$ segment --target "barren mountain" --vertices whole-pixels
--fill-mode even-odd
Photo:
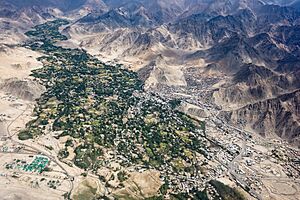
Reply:
[[[0,81],[0,90],[13,95],[19,98],[30,101],[33,101],[39,97],[45,90],[46,89],[37,83],[31,80],[20,80],[16,78],[12,78],[10,79],[6,79],[2,81],[2,84]]]
[[[235,109],[265,101],[269,99],[277,99],[284,94],[291,93],[300,87],[299,76],[300,72],[299,33],[300,14],[298,10],[299,1],[254,0],[256,1],[234,0],[219,1],[211,0],[177,0],[172,2],[161,0],[150,1],[142,0],[127,1],[99,0],[58,1],[52,0],[45,1],[41,4],[36,1],[12,1],[1,2],[1,25],[6,32],[1,34],[2,40],[8,42],[11,34],[20,41],[26,39],[22,33],[28,26],[23,24],[33,25],[63,14],[74,21],[69,26],[64,28],[63,33],[69,37],[68,41],[60,44],[65,46],[85,48],[88,52],[106,61],[119,62],[124,64],[131,69],[138,71],[141,77],[145,80],[146,88],[152,88],[164,86],[189,88],[191,83],[195,87],[201,88],[201,81],[196,81],[185,73],[192,67],[196,69],[202,75],[197,78],[210,77],[215,73],[219,79],[210,93],[213,104],[220,106],[225,110]],[[276,124],[268,123],[270,131]],[[14,31],[15,27],[19,27],[19,31]],[[294,110],[292,104],[288,109]],[[221,74],[225,79],[220,80]]]
[[[198,67],[204,73],[223,73],[227,80],[219,84],[219,88],[213,92],[213,102],[227,110],[241,107],[271,98],[275,99],[279,96],[299,88],[299,75],[298,61],[299,57],[298,28],[300,13],[292,7],[282,7],[282,3],[261,1],[235,1],[229,0],[224,2],[214,1],[189,2],[190,9],[182,9],[188,2],[178,1],[170,8],[162,1],[147,3],[143,1],[135,1],[128,4],[124,2],[105,1],[113,8],[106,12],[93,12],[74,23],[65,30],[72,42],[99,57],[117,61],[131,66],[132,69],[137,70],[145,80],[146,88],[151,88],[162,85],[178,87],[189,87],[182,75],[184,68],[191,66]],[[160,19],[156,18],[152,8],[154,6],[163,10],[165,16],[169,16],[168,11],[176,9],[173,16]],[[275,124],[269,124],[271,129]]]
[[[0,0],[0,188],[0,196],[11,199],[26,198],[31,199],[163,199],[240,200],[251,199],[273,200],[298,199],[300,192],[300,26],[300,0],[295,0]]]
[[[278,97],[260,101],[232,111],[223,113],[220,115],[224,115],[225,119],[230,121],[236,124],[240,124],[240,119],[246,120],[242,126],[245,126],[251,130],[253,130],[264,136],[268,136],[268,137],[276,135],[287,140],[295,145],[299,145],[300,137],[300,125],[299,121],[300,111],[299,107],[300,103],[300,92],[298,89],[297,91],[278,96]]]

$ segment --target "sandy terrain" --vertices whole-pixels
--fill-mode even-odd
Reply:
[[[28,24],[12,20],[4,18],[0,18],[0,25],[1,29],[0,38],[0,43],[11,44],[18,44],[23,41],[27,37],[22,33],[27,29],[29,28]],[[9,23],[6,22],[10,21],[9,22]]]
[[[283,180],[284,181],[272,180],[264,180],[263,182],[265,186],[263,193],[264,194],[263,198],[266,200],[278,199],[283,200],[299,200],[300,198],[300,185],[296,183]]]
[[[30,102],[19,99],[18,98],[0,91],[0,136],[7,136],[8,134],[7,130],[7,126],[10,126],[10,130],[16,129],[15,131],[19,130],[25,127],[25,125],[31,118],[30,114],[31,115],[32,108],[33,107],[29,106]],[[12,124],[11,123],[16,119],[16,123]]]
[[[4,47],[4,50],[0,51],[0,79],[4,79],[13,78],[15,77],[20,79],[27,78],[28,78],[30,74],[32,69],[40,68],[43,65],[35,59],[41,56],[41,54],[35,52],[25,48],[21,47],[16,47],[12,48]]]
[[[43,191],[45,190],[31,188],[27,186],[21,186],[18,182],[14,181],[10,181],[5,178],[1,177],[0,178],[0,188],[1,186],[0,195],[2,200],[30,200],[34,199],[45,200],[54,200],[65,199],[60,195],[56,195],[49,191]]]
[[[73,194],[72,199],[77,200],[86,200],[93,199],[93,197],[97,196],[100,194],[104,193],[104,189],[102,185],[100,183],[98,179],[90,177],[88,177],[82,179],[75,188]]]
[[[0,195],[1,199],[14,200],[26,200],[39,199],[43,200],[62,199],[63,194],[70,190],[70,185],[68,181],[64,180],[65,175],[60,172],[56,172],[57,170],[54,163],[50,164],[49,168],[50,167],[56,171],[50,172],[44,172],[41,174],[34,172],[27,172],[21,169],[14,168],[12,169],[6,169],[6,165],[12,163],[16,160],[25,161],[30,164],[34,159],[34,154],[24,154],[16,153],[10,152],[12,153],[0,153]],[[59,181],[60,185],[57,190],[50,189],[47,183],[50,181]],[[12,147],[9,143],[3,144],[3,141],[1,147],[7,147],[8,152],[12,151],[18,146],[12,145]],[[40,180],[45,179],[42,181]]]
[[[63,172],[56,164],[52,162],[49,167],[53,168],[56,171],[41,175],[35,173],[29,174],[21,170],[16,169],[10,170],[5,169],[6,164],[13,162],[14,159],[26,159],[30,162],[28,155],[24,154],[1,152],[4,151],[15,151],[16,148],[10,140],[1,143],[0,162],[0,199],[7,200],[30,200],[34,199],[49,200],[54,200],[63,199],[62,195],[70,190],[70,182],[64,179],[65,175],[61,173]],[[9,79],[28,81],[33,79],[29,75],[31,74],[31,70],[41,67],[43,65],[35,59],[41,56],[41,54],[32,51],[21,47],[9,47],[5,45],[0,45],[0,84],[7,83],[8,78]],[[34,102],[23,100],[5,91],[0,91],[0,136],[14,136],[14,139],[17,139],[17,134],[20,130],[25,128],[26,123],[32,119],[32,113]],[[59,180],[61,185],[57,190],[50,189],[47,183],[52,180]],[[39,182],[39,185],[33,187],[32,182]],[[15,171],[18,175],[18,177],[12,178]],[[39,181],[44,177],[46,181]],[[35,153],[32,154],[34,157]],[[29,153],[33,150],[30,150]]]
[[[135,172],[130,174],[130,178],[125,182],[124,181],[125,188],[123,189],[117,190],[114,194],[119,197],[123,197],[126,198],[127,196],[130,197],[138,199],[142,199],[146,197],[150,197],[156,195],[159,189],[162,184],[159,177],[160,172],[153,170],[149,170],[142,172],[143,173]]]
[[[7,135],[7,132],[6,127],[7,125],[5,121],[0,121],[0,137]]]

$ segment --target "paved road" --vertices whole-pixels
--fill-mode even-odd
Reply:
[[[215,123],[215,121],[213,119],[216,119],[222,122],[222,125],[227,127],[227,128],[240,132],[242,135],[243,133],[243,142],[239,155],[238,155],[231,161],[227,167],[228,167],[228,171],[232,178],[236,180],[241,186],[250,188],[246,182],[244,180],[243,182],[243,177],[235,172],[236,168],[235,164],[236,164],[242,159],[242,155],[245,153],[246,149],[246,137],[247,135],[251,135],[251,133],[229,124],[225,122],[221,119],[218,117],[219,111],[213,108],[208,105],[201,103],[198,100],[197,103],[201,105],[206,111],[210,113],[211,117],[212,115],[212,120],[209,120],[213,123]],[[253,190],[252,189],[249,191],[247,191],[249,194],[257,199],[261,200],[262,198],[260,195]]]

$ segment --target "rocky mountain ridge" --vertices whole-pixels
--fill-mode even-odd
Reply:
[[[235,124],[240,124],[240,119],[245,119],[246,121],[244,125],[251,130],[253,130],[264,136],[273,136],[275,135],[281,138],[283,138],[296,145],[299,145],[299,141],[300,125],[299,121],[300,111],[299,104],[300,106],[300,93],[299,89],[293,92],[281,95],[275,98],[260,101],[232,111],[221,113],[225,115],[225,119],[234,123]]]
[[[226,112],[230,113],[228,119],[235,123],[236,117],[245,118],[254,131],[266,135],[265,130],[270,130],[277,135],[297,144],[299,116],[297,105],[293,103],[297,95],[293,93],[300,87],[300,53],[299,48],[300,22],[299,1],[255,0],[251,1],[241,0],[228,0],[224,1],[210,0],[175,0],[171,2],[164,0],[148,1],[144,0],[124,1],[108,0],[95,0],[61,1],[49,0],[37,6],[37,1],[30,1],[23,3],[14,0],[6,1],[0,12],[1,24],[7,32],[1,41],[8,41],[7,37],[17,24],[26,28],[24,24],[36,24],[60,16],[66,17],[73,22],[70,26],[64,28],[63,33],[69,37],[69,41],[60,44],[66,46],[70,45],[86,49],[90,53],[97,56],[103,60],[115,63],[121,63],[133,70],[137,70],[146,83],[146,88],[167,87],[183,88],[186,92],[191,87],[199,89],[203,88],[204,77],[215,78],[213,88],[209,88],[211,103],[220,107]],[[283,96],[288,94],[295,96],[283,101]],[[194,74],[185,74],[191,68],[196,69]],[[290,126],[290,130],[284,131],[285,124]],[[194,82],[189,79],[199,79]],[[22,41],[24,37],[18,36]],[[260,121],[258,126],[253,126]],[[275,121],[271,123],[268,119]],[[253,106],[258,109],[251,109]]]

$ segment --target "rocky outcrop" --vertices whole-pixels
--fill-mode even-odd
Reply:
[[[297,125],[287,113],[293,113],[293,109],[287,108],[281,111],[269,110],[274,102],[266,104],[270,99],[274,100],[287,93],[291,93],[300,87],[300,54],[298,38],[300,14],[297,10],[291,7],[283,7],[280,1],[245,1],[241,0],[209,1],[196,0],[187,2],[183,0],[176,1],[175,5],[166,5],[164,0],[156,1],[152,3],[143,0],[133,3],[123,4],[127,1],[106,1],[108,10],[104,12],[94,12],[73,24],[66,30],[72,38],[82,38],[78,36],[85,35],[84,39],[78,39],[81,46],[99,53],[105,57],[121,60],[137,60],[142,61],[134,63],[139,75],[145,82],[146,89],[167,85],[186,87],[188,78],[180,76],[182,66],[199,68],[203,76],[211,74],[223,74],[224,78],[213,91],[214,103],[220,106],[225,110],[234,112],[249,105],[257,105],[262,113],[252,113],[258,115],[254,126],[254,119],[249,120],[249,125],[262,134],[266,129],[292,141],[296,137]],[[286,120],[285,124],[291,125],[284,133],[275,132],[275,127],[284,126],[274,122],[275,118]],[[158,11],[162,17],[157,18]],[[197,88],[197,80],[193,86]],[[170,10],[176,11],[171,15]],[[242,117],[249,118],[250,114]],[[184,6],[191,9],[182,9]],[[262,124],[258,124],[260,119]],[[283,132],[283,127],[279,128]]]
[[[230,83],[224,85],[220,88],[214,93],[215,100],[219,105],[223,105],[224,109],[225,108],[230,105],[234,107],[233,105],[240,107],[247,104],[252,103],[266,99],[273,98],[277,96],[299,88],[298,86],[299,79],[297,73],[288,75],[276,72],[269,69],[263,66],[259,66],[251,64],[247,64],[242,66],[240,70],[234,75]]]
[[[294,144],[300,146],[300,90],[291,93],[285,94],[275,98],[257,102],[258,103],[251,104],[233,111],[228,112],[224,112],[221,114],[226,120],[230,121],[235,124],[240,125],[240,119],[245,120],[246,124],[252,129],[258,133],[264,136],[271,137],[275,135],[285,139]]]
[[[0,90],[11,94],[15,96],[24,100],[32,101],[38,98],[45,90],[45,88],[36,82],[30,79],[20,80],[16,78],[11,78],[13,79],[9,79],[3,80],[0,84]]]
[[[32,25],[55,16],[53,9],[58,9],[74,21],[62,32],[69,37],[72,44],[81,48],[85,48],[88,52],[110,61],[122,63],[137,71],[140,77],[144,81],[146,89],[165,86],[202,88],[201,82],[205,82],[205,77],[218,75],[219,79],[212,88],[206,88],[215,99],[212,103],[222,107],[234,116],[235,112],[249,105],[256,105],[261,111],[258,115],[255,127],[250,119],[248,124],[261,133],[282,126],[273,120],[282,118],[289,127],[283,134],[275,133],[291,141],[296,137],[297,123],[294,123],[294,110],[284,104],[272,102],[285,94],[290,93],[300,88],[300,45],[299,41],[300,29],[300,14],[297,6],[299,1],[289,0],[226,0],[222,1],[208,0],[140,0],[136,1],[128,0],[83,0],[69,1],[46,0],[37,5],[38,1],[29,1],[10,0],[0,3],[0,27],[6,30],[6,37],[0,37],[0,41],[9,41],[7,37],[16,32],[13,27],[20,23],[22,30],[26,29],[27,24]],[[16,93],[26,98],[32,99],[36,95],[19,92],[14,90],[16,83],[6,83],[3,88]],[[197,68],[201,76],[186,75],[182,72],[191,67]],[[282,112],[272,110],[274,104],[276,108],[282,106]],[[245,118],[250,118],[251,112],[248,117],[245,113]],[[262,124],[258,124],[260,119]]]

